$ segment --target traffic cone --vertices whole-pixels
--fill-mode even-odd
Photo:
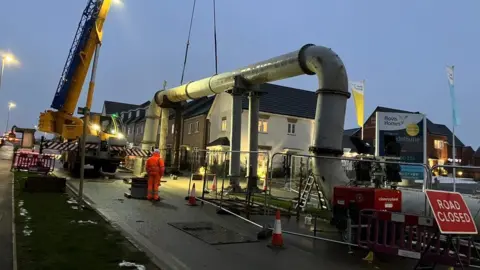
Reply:
[[[195,189],[195,184],[194,182],[190,193],[190,195],[188,201],[188,205],[191,206],[197,206],[196,200]]]
[[[217,190],[217,180],[216,175],[214,175],[212,183],[211,190],[216,192]]]
[[[283,246],[283,241],[281,225],[280,212],[278,209],[276,212],[276,215],[274,227],[273,231],[272,238],[271,246],[277,248],[282,248]]]

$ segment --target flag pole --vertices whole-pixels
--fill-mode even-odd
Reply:
[[[456,144],[455,127],[455,123],[453,123],[452,134],[453,132],[453,141],[452,145],[453,149],[452,148],[453,162],[453,167],[454,165],[453,172],[453,192],[456,192],[456,167],[455,169],[456,161]]]
[[[363,121],[361,128],[361,139],[363,142],[364,138],[364,124],[365,120],[364,119],[364,115],[362,117]],[[363,93],[364,93],[363,95],[365,96],[365,80],[363,80]],[[363,114],[364,114],[364,110],[363,109]],[[365,98],[364,99],[365,101]]]
[[[456,118],[455,120],[456,115],[453,115],[452,120],[452,132],[453,134],[452,145],[453,167],[453,192],[456,192],[456,167],[455,169],[456,163],[456,139],[455,132]],[[452,64],[452,73],[454,79],[454,67]],[[455,110],[454,104],[452,102],[452,111]]]

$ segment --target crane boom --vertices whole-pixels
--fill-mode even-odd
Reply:
[[[88,72],[97,44],[101,41],[103,25],[110,7],[111,0],[89,0],[87,5],[83,12],[68,56],[52,103],[51,108],[58,110],[71,115],[73,114],[76,108],[80,94]]]
[[[50,107],[55,110],[49,110],[41,114],[38,127],[40,131],[56,134],[68,139],[75,139],[80,136],[82,128],[82,120],[73,116],[91,63],[95,53],[98,49],[103,37],[103,26],[110,8],[112,0],[89,0],[84,10],[80,21],[61,76],[52,102]],[[92,80],[89,85],[87,107],[91,107],[94,85],[94,81]]]

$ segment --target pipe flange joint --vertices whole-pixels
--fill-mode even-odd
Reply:
[[[314,146],[310,146],[309,149],[310,153],[311,152],[315,155],[321,156],[322,155],[329,155],[340,156],[344,154],[343,150],[330,148],[320,147]]]
[[[322,94],[326,94],[339,95],[346,96],[348,100],[349,97],[350,99],[351,93],[347,91],[333,89],[321,88],[322,89],[318,89],[316,92],[317,95]]]

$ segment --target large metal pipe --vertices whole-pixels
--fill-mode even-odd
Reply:
[[[161,108],[161,121],[159,129],[160,129],[159,135],[159,144],[160,156],[164,159],[166,159],[167,149],[167,141],[168,129],[169,115],[170,109],[168,108]],[[169,167],[172,164],[168,164]]]
[[[146,112],[146,121],[144,131],[144,136],[141,145],[142,150],[146,150],[150,151],[156,144],[159,125],[161,112],[160,107],[155,103],[155,99],[152,99],[148,108]]]
[[[349,96],[347,74],[344,66],[338,55],[328,48],[311,44],[307,44],[299,50],[245,67],[237,70],[216,75],[169,89],[158,91],[155,96],[151,106],[169,107],[173,103],[181,102],[223,92],[234,88],[235,77],[240,76],[252,85],[265,83],[284,79],[304,74],[312,75],[316,73],[319,83],[315,135],[313,143],[313,150],[318,152],[325,149],[342,150],[341,142],[345,114],[346,100]],[[316,161],[314,168],[318,179],[326,179],[320,183],[326,191],[326,195],[329,199],[333,185],[348,183],[348,179],[344,173],[340,162],[330,161]],[[158,117],[149,117],[146,125],[158,125]],[[144,141],[151,141],[149,134],[145,133]],[[159,141],[166,141],[161,137],[167,135],[163,132]],[[159,112],[152,109],[151,112]]]
[[[233,88],[234,84],[234,79],[238,74],[253,84],[259,84],[288,78],[304,74],[315,74],[306,68],[306,59],[304,55],[306,50],[318,47],[308,43],[299,50],[233,71],[220,74],[210,77],[165,90],[158,91],[155,95],[147,112],[144,136],[142,143],[142,149],[148,150],[155,146],[160,116],[160,107],[170,106],[172,102],[180,102],[220,93]]]
[[[326,48],[309,44],[302,47],[300,50],[277,57],[261,62],[230,72],[226,72],[196,81],[192,82],[170,89],[158,91],[155,95],[156,102],[160,107],[166,101],[175,102],[179,102],[221,93],[234,87],[234,79],[237,75],[242,77],[252,84],[260,84],[284,79],[304,74],[315,74],[306,67],[306,54],[316,48],[323,48],[326,50],[331,50]]]
[[[260,84],[284,79],[304,74],[312,75],[316,74],[319,84],[317,95],[317,107],[316,111],[314,136],[311,149],[313,153],[324,155],[342,155],[342,144],[343,131],[347,99],[350,95],[348,91],[348,80],[345,67],[338,55],[329,48],[307,44],[297,51],[280,56],[233,71],[220,74],[166,90],[159,91],[155,94],[154,101],[150,105],[165,107],[172,103],[195,99],[232,89],[234,85],[234,78],[239,75],[252,84]],[[334,186],[347,184],[349,180],[345,174],[340,161],[320,159],[315,159],[313,169],[317,180],[324,190],[326,198],[330,200]],[[404,190],[403,208],[407,212],[418,213],[424,209],[425,196],[414,191]],[[158,126],[158,115],[147,119],[147,126]],[[146,132],[144,141],[150,141],[149,136]],[[159,110],[153,109],[150,112],[159,113]],[[162,132],[162,136],[166,136],[166,132]]]

